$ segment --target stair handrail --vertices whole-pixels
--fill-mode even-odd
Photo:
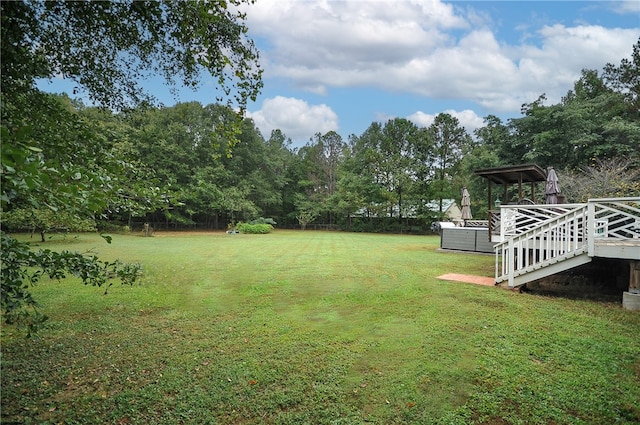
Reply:
[[[502,205],[500,214],[501,218],[500,233],[501,238],[504,240],[511,236],[515,236],[521,233],[525,233],[530,229],[535,227],[542,223],[546,222],[550,219],[560,216],[584,205],[582,202],[578,204],[545,204],[523,205]]]
[[[589,239],[588,204],[575,204],[576,208],[542,222],[524,232],[511,236],[494,246],[496,261],[495,279],[497,283],[505,280],[509,280],[509,286],[513,287],[513,279],[527,270],[541,267],[563,256],[569,256],[586,251]],[[530,254],[534,249],[538,249],[538,256],[531,258],[526,254]],[[543,243],[547,244],[543,251]]]

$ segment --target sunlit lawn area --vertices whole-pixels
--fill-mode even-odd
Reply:
[[[47,328],[30,341],[12,327],[2,327],[2,420],[6,423],[43,424],[470,424],[640,424],[640,314],[623,310],[618,304],[520,294],[497,288],[437,280],[436,276],[449,272],[493,276],[493,256],[436,252],[439,237],[279,230],[267,235],[229,235],[222,233],[157,233],[152,239],[134,235],[115,235],[111,246],[94,234],[49,241],[43,245],[52,249],[93,250],[103,258],[144,263],[145,278],[134,287],[112,286],[105,296],[102,288],[84,287],[75,279],[41,284],[33,291],[50,320]]]

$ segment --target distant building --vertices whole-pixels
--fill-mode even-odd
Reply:
[[[460,208],[454,199],[442,199],[442,211],[446,218],[454,222],[462,222],[462,213]],[[440,206],[439,201],[432,201],[427,203],[426,207],[435,213],[438,213]]]
[[[457,224],[462,223],[462,213],[460,208],[454,199],[442,199],[442,211],[445,219],[452,221]],[[367,208],[362,208],[351,216],[356,217],[388,217],[390,213],[387,209],[384,215],[380,215],[370,212]],[[416,207],[414,206],[403,207],[403,218],[417,218]],[[439,201],[431,201],[424,205],[425,208],[435,214],[440,213],[440,206]],[[394,205],[391,210],[394,216],[398,217],[398,206]]]

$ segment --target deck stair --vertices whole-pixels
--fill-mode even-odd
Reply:
[[[635,260],[640,260],[640,198],[611,198],[609,199],[595,199],[583,204],[548,205],[503,207],[500,214],[501,240],[494,248],[496,255],[495,284],[507,282],[509,287],[516,287],[532,281],[553,275],[590,262],[595,257],[623,258]]]

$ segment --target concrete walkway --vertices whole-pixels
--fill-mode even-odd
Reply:
[[[487,286],[495,286],[495,281],[493,277],[489,277],[469,275],[452,273],[448,273],[437,277],[437,279],[459,282],[475,284]]]

